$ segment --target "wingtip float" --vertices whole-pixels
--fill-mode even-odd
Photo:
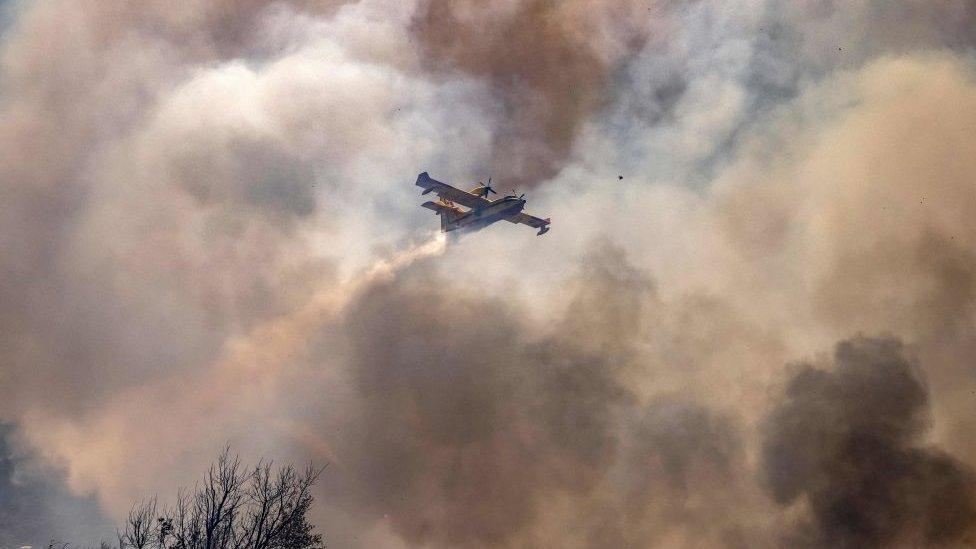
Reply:
[[[421,196],[433,192],[437,194],[439,200],[425,202],[420,206],[434,211],[441,219],[441,231],[447,233],[458,230],[469,231],[476,231],[502,220],[525,225],[539,229],[537,235],[542,235],[550,230],[551,219],[532,216],[523,211],[526,201],[523,195],[513,194],[491,200],[489,194],[498,194],[491,186],[491,179],[486,183],[481,183],[470,191],[465,191],[433,179],[425,171],[417,177],[416,185],[424,189]]]

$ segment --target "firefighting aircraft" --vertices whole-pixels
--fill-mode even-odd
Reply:
[[[476,231],[501,220],[523,224],[539,229],[538,236],[549,232],[550,218],[543,219],[522,212],[526,202],[524,194],[516,196],[515,192],[511,195],[493,200],[488,199],[489,194],[498,194],[490,185],[490,178],[487,184],[481,183],[469,192],[432,179],[427,172],[419,174],[416,185],[424,189],[422,196],[434,191],[440,200],[426,202],[421,206],[437,212],[441,221],[441,231],[448,232],[459,230]]]

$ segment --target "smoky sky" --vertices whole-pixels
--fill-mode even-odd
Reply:
[[[972,1],[687,1],[407,0],[122,2],[111,0],[4,3],[0,55],[0,416],[2,424],[1,543],[45,543],[44,533],[86,543],[136,502],[192,482],[228,443],[245,458],[327,464],[313,517],[340,547],[611,547],[956,546],[971,543],[976,423],[972,418],[976,247],[976,87]],[[490,176],[498,191],[528,190],[527,211],[554,220],[543,238],[508,222],[446,244],[412,184],[421,171],[464,188]]]

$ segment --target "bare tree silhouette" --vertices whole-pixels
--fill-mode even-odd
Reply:
[[[250,468],[243,466],[238,458],[225,449],[211,466],[204,479],[190,490],[181,489],[172,507],[160,508],[155,498],[135,505],[129,514],[122,529],[118,531],[118,549],[316,549],[324,547],[322,537],[308,521],[307,514],[314,499],[310,491],[322,471],[311,467],[300,471],[291,466],[274,468],[271,461],[263,461]]]

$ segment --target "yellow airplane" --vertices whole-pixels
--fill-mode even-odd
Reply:
[[[551,222],[549,218],[543,219],[523,212],[526,201],[523,194],[518,196],[514,194],[492,200],[487,196],[498,193],[490,186],[490,178],[487,184],[481,183],[470,191],[465,191],[431,178],[426,171],[418,176],[416,185],[424,189],[422,196],[434,191],[440,199],[436,202],[428,201],[421,206],[433,210],[440,218],[442,232],[449,232],[458,230],[469,231],[476,231],[501,220],[523,224],[539,229],[538,236],[549,231]]]

